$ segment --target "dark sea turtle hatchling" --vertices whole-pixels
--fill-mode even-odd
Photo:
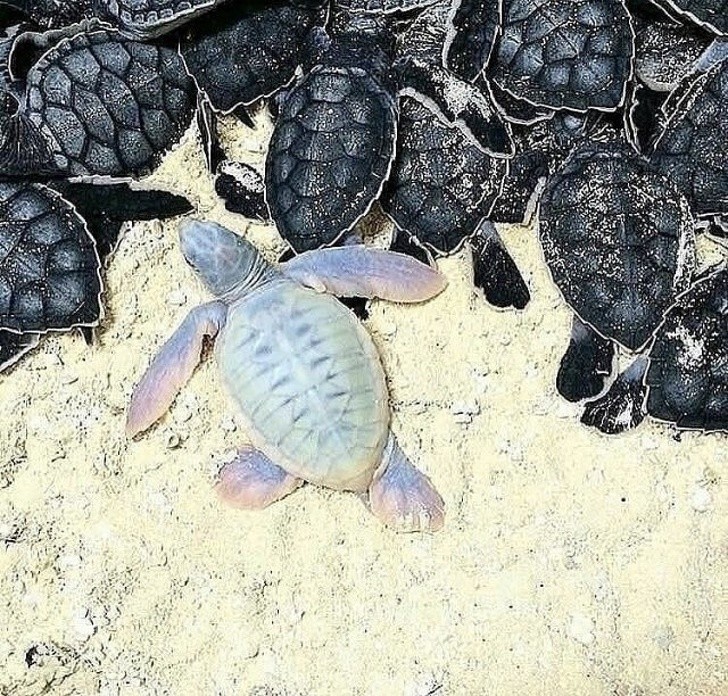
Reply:
[[[648,156],[658,170],[670,178],[687,198],[695,215],[706,216],[728,212],[728,170],[725,165],[725,152],[728,145],[728,59],[725,54],[725,44],[716,43],[704,54],[695,71],[688,75],[670,95],[663,106],[664,116]]]
[[[212,223],[190,222],[181,229],[182,252],[217,299],[193,310],[157,355],[133,393],[127,420],[127,433],[132,436],[144,430],[164,414],[198,363],[204,337],[215,338],[215,353],[225,386],[246,420],[252,445],[244,447],[233,462],[223,467],[219,487],[222,496],[235,505],[248,508],[263,507],[293,491],[303,480],[337,489],[368,492],[371,508],[377,517],[401,531],[435,530],[443,525],[443,502],[428,480],[409,462],[389,430],[390,420],[385,377],[372,340],[350,311],[323,291],[403,301],[422,301],[440,292],[445,282],[438,272],[406,256],[355,246],[309,252],[276,267],[266,262],[252,245],[228,230]]]
[[[122,225],[129,220],[145,220],[166,218],[190,212],[191,206],[185,198],[163,191],[134,189],[129,183],[101,184],[56,180],[47,185],[28,183],[0,183],[0,333],[0,371],[12,364],[37,344],[42,333],[79,328],[90,341],[88,332],[98,324],[101,314],[101,268],[116,246]]]
[[[611,359],[617,344],[632,352],[641,351],[662,320],[663,314],[690,282],[694,263],[694,222],[687,203],[671,182],[625,145],[593,143],[585,145],[574,152],[561,171],[551,178],[541,200],[539,235],[549,270],[566,301],[577,316],[569,348],[562,361],[557,385],[566,399],[577,400],[596,396],[611,373]]]
[[[493,57],[492,77],[501,88],[526,101],[551,108],[583,111],[587,109],[614,110],[623,103],[626,84],[632,74],[633,34],[630,18],[622,0],[503,0],[503,27]]]
[[[638,426],[647,415],[682,429],[695,429],[707,431],[728,431],[728,295],[728,272],[725,265],[704,273],[676,302],[667,312],[647,355],[639,358],[617,379],[606,396],[587,405],[584,415],[585,422],[607,433],[617,433]]]
[[[39,334],[49,331],[64,331],[74,327],[93,326],[98,322],[101,311],[100,299],[102,290],[99,258],[94,241],[81,217],[59,194],[40,184],[18,183],[0,183],[0,322],[0,369],[6,367],[35,345]]]
[[[0,156],[5,166],[0,176],[36,176],[44,174],[87,176],[140,176],[149,172],[178,140],[191,121],[195,105],[195,89],[178,54],[170,49],[135,42],[108,31],[100,30],[80,33],[62,40],[30,68],[22,101],[12,106],[13,96],[7,95],[11,107],[0,114]]]

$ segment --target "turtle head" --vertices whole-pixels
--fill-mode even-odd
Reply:
[[[273,269],[253,245],[233,232],[215,223],[192,220],[183,223],[180,228],[180,243],[182,252],[187,262],[202,279],[208,288],[215,296],[225,299],[240,295],[255,287],[268,278]]]

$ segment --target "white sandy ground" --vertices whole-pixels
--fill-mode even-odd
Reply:
[[[354,495],[307,486],[263,512],[239,512],[220,505],[211,487],[217,466],[246,439],[221,391],[213,360],[202,365],[165,420],[135,443],[124,439],[124,412],[132,388],[159,346],[191,307],[208,298],[177,249],[176,222],[134,225],[126,234],[107,275],[106,317],[92,349],[74,334],[50,338],[0,380],[0,694],[16,696],[91,694],[115,695],[402,696],[448,695],[719,696],[728,694],[728,494],[725,435],[682,434],[652,422],[625,436],[609,439],[579,425],[578,411],[555,394],[554,376],[569,333],[570,315],[548,277],[533,230],[505,229],[507,241],[529,284],[534,299],[524,312],[496,312],[472,292],[466,251],[440,263],[450,285],[440,297],[420,307],[375,303],[368,323],[390,379],[394,429],[407,452],[430,475],[447,503],[446,528],[436,535],[396,535],[381,526]],[[203,216],[246,232],[246,221],[227,213],[215,196],[192,132],[151,181],[189,195]],[[261,166],[267,129],[258,137],[236,130],[235,156]],[[246,234],[270,253],[280,242],[269,227],[250,225]]]

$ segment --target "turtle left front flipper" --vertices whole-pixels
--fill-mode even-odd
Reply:
[[[359,245],[336,248],[329,248],[305,252],[280,265],[280,270],[289,277],[316,290],[329,292],[341,296],[375,297],[391,301],[413,303],[424,301],[439,294],[446,287],[446,280],[438,271],[406,255]]]
[[[225,323],[227,308],[222,302],[213,301],[193,309],[171,337],[162,347],[133,392],[127,416],[126,432],[129,438],[147,429],[166,412],[181,389],[189,379],[200,361],[204,338],[214,339]]]

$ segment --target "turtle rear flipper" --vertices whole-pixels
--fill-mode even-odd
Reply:
[[[595,397],[603,390],[606,382],[612,375],[615,355],[615,346],[611,340],[604,338],[574,315],[569,345],[561,361],[556,381],[557,390],[568,401],[575,402]]]
[[[219,472],[216,492],[222,500],[233,507],[241,509],[262,509],[288,495],[303,484],[302,480],[293,476],[270,460],[266,455],[252,447],[243,447],[234,460],[225,464]]]
[[[480,224],[475,233],[469,240],[472,252],[474,279],[474,286],[483,291],[486,300],[494,307],[524,309],[530,300],[529,290],[521,274],[492,223],[484,219]]]
[[[719,35],[728,36],[728,2],[724,0],[653,0],[655,4],[671,14],[679,16],[683,20],[688,20]]]
[[[587,403],[581,418],[583,424],[594,427],[606,434],[612,435],[621,433],[638,426],[643,420],[646,414],[645,408],[646,388],[644,384],[644,378],[647,365],[647,359],[643,357],[639,357],[623,372],[617,377],[606,394],[598,399]]]
[[[26,114],[19,110],[19,106],[14,96],[6,92],[0,94],[2,102],[0,117],[0,177],[30,176],[37,177],[59,175],[63,170],[58,166],[48,142],[41,131]]]
[[[265,221],[269,220],[270,216],[265,199],[265,184],[260,174],[250,166],[241,162],[224,161],[219,164],[215,184],[216,193],[224,200],[226,209],[250,219]]]

